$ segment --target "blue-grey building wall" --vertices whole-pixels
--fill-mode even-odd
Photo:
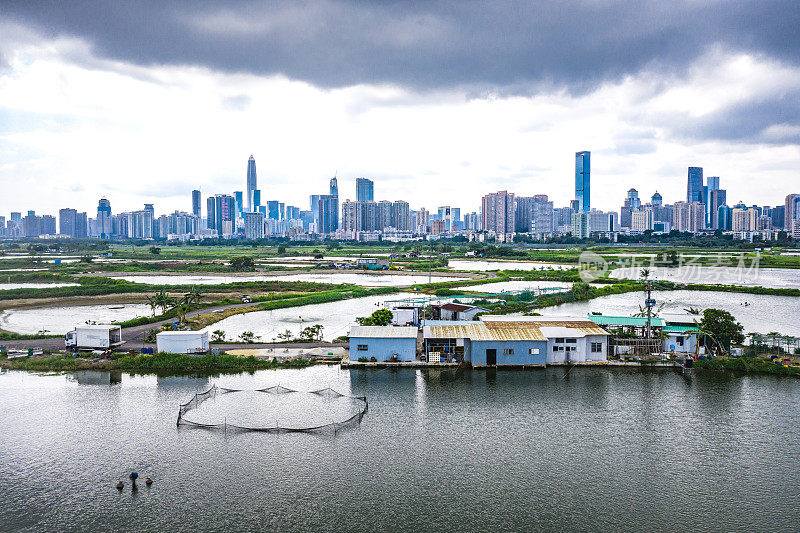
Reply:
[[[495,349],[497,354],[497,365],[546,365],[547,341],[475,341],[465,340],[465,359],[475,366],[486,366],[486,349]],[[513,349],[513,354],[504,354],[505,349]],[[538,350],[538,354],[530,354],[531,349]]]
[[[367,338],[351,337],[349,341],[350,355],[350,360],[356,361],[363,356],[369,360],[373,357],[378,361],[388,361],[395,355],[399,361],[412,361],[416,360],[416,338]],[[358,351],[358,345],[367,345],[366,351]]]

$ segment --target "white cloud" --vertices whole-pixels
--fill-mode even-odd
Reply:
[[[78,40],[60,39],[16,49],[0,85],[0,212],[32,209],[49,213],[67,205],[93,212],[100,195],[109,195],[114,211],[139,208],[143,202],[154,202],[158,212],[190,208],[190,189],[201,186],[204,195],[243,189],[248,155],[255,154],[263,199],[278,199],[307,209],[308,194],[325,192],[329,178],[338,170],[341,197],[354,197],[354,179],[359,176],[375,177],[377,199],[407,199],[414,208],[451,204],[465,212],[476,210],[483,194],[504,188],[522,195],[549,194],[557,205],[566,205],[573,194],[574,151],[593,150],[592,205],[617,210],[628,188],[635,187],[647,198],[658,188],[667,202],[684,199],[686,166],[703,165],[707,175],[720,175],[730,198],[771,205],[782,203],[785,193],[800,191],[800,151],[797,146],[722,142],[691,142],[676,137],[666,117],[699,116],[767,94],[762,79],[777,80],[770,90],[781,91],[800,87],[800,71],[747,56],[726,56],[716,51],[683,76],[666,84],[647,72],[575,97],[562,92],[540,95],[474,98],[458,91],[421,94],[390,86],[356,86],[328,91],[285,78],[221,73],[192,67],[140,67],[94,58],[88,45]],[[788,125],[764,132],[767,139],[797,130]]]

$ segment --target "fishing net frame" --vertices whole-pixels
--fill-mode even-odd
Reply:
[[[260,389],[255,389],[254,392],[277,395],[282,394],[310,394],[328,398],[338,398],[345,397],[359,402],[359,408],[357,412],[343,421],[333,421],[329,423],[320,425],[303,427],[288,427],[280,426],[277,420],[274,426],[253,427],[228,424],[226,419],[222,424],[208,424],[195,422],[185,418],[186,413],[197,408],[207,399],[214,398],[219,394],[227,394],[246,391],[246,389],[234,389],[219,387],[214,383],[207,391],[196,393],[192,399],[178,407],[177,427],[183,425],[200,428],[229,430],[234,431],[247,431],[273,433],[295,433],[336,432],[341,429],[359,424],[369,408],[366,396],[354,396],[341,393],[329,387],[317,390],[305,392],[299,391],[278,385]]]

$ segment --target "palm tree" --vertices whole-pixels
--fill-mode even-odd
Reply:
[[[184,297],[189,307],[193,304],[198,306],[197,312],[197,316],[199,316],[199,305],[203,294],[197,286],[193,285],[190,289],[188,293]]]

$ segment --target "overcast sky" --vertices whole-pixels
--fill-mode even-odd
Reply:
[[[476,210],[484,193],[505,189],[520,195],[547,194],[561,207],[573,197],[575,151],[592,151],[592,207],[617,210],[631,186],[647,199],[658,189],[666,202],[686,199],[686,167],[703,166],[706,176],[719,176],[731,202],[780,205],[788,192],[800,192],[800,3],[793,1],[624,1],[542,2],[474,1],[416,2],[394,1],[234,2],[94,1],[46,2],[5,0],[0,7],[0,216],[12,210],[48,212],[69,206],[94,213],[99,197],[108,196],[115,213],[153,202],[158,213],[191,209],[190,190],[200,188],[204,195],[244,189],[248,155],[255,155],[262,197],[308,208],[308,194],[326,192],[329,179],[338,172],[341,199],[355,198],[355,177],[374,178],[376,200],[406,199],[413,208],[457,205],[465,212]]]

